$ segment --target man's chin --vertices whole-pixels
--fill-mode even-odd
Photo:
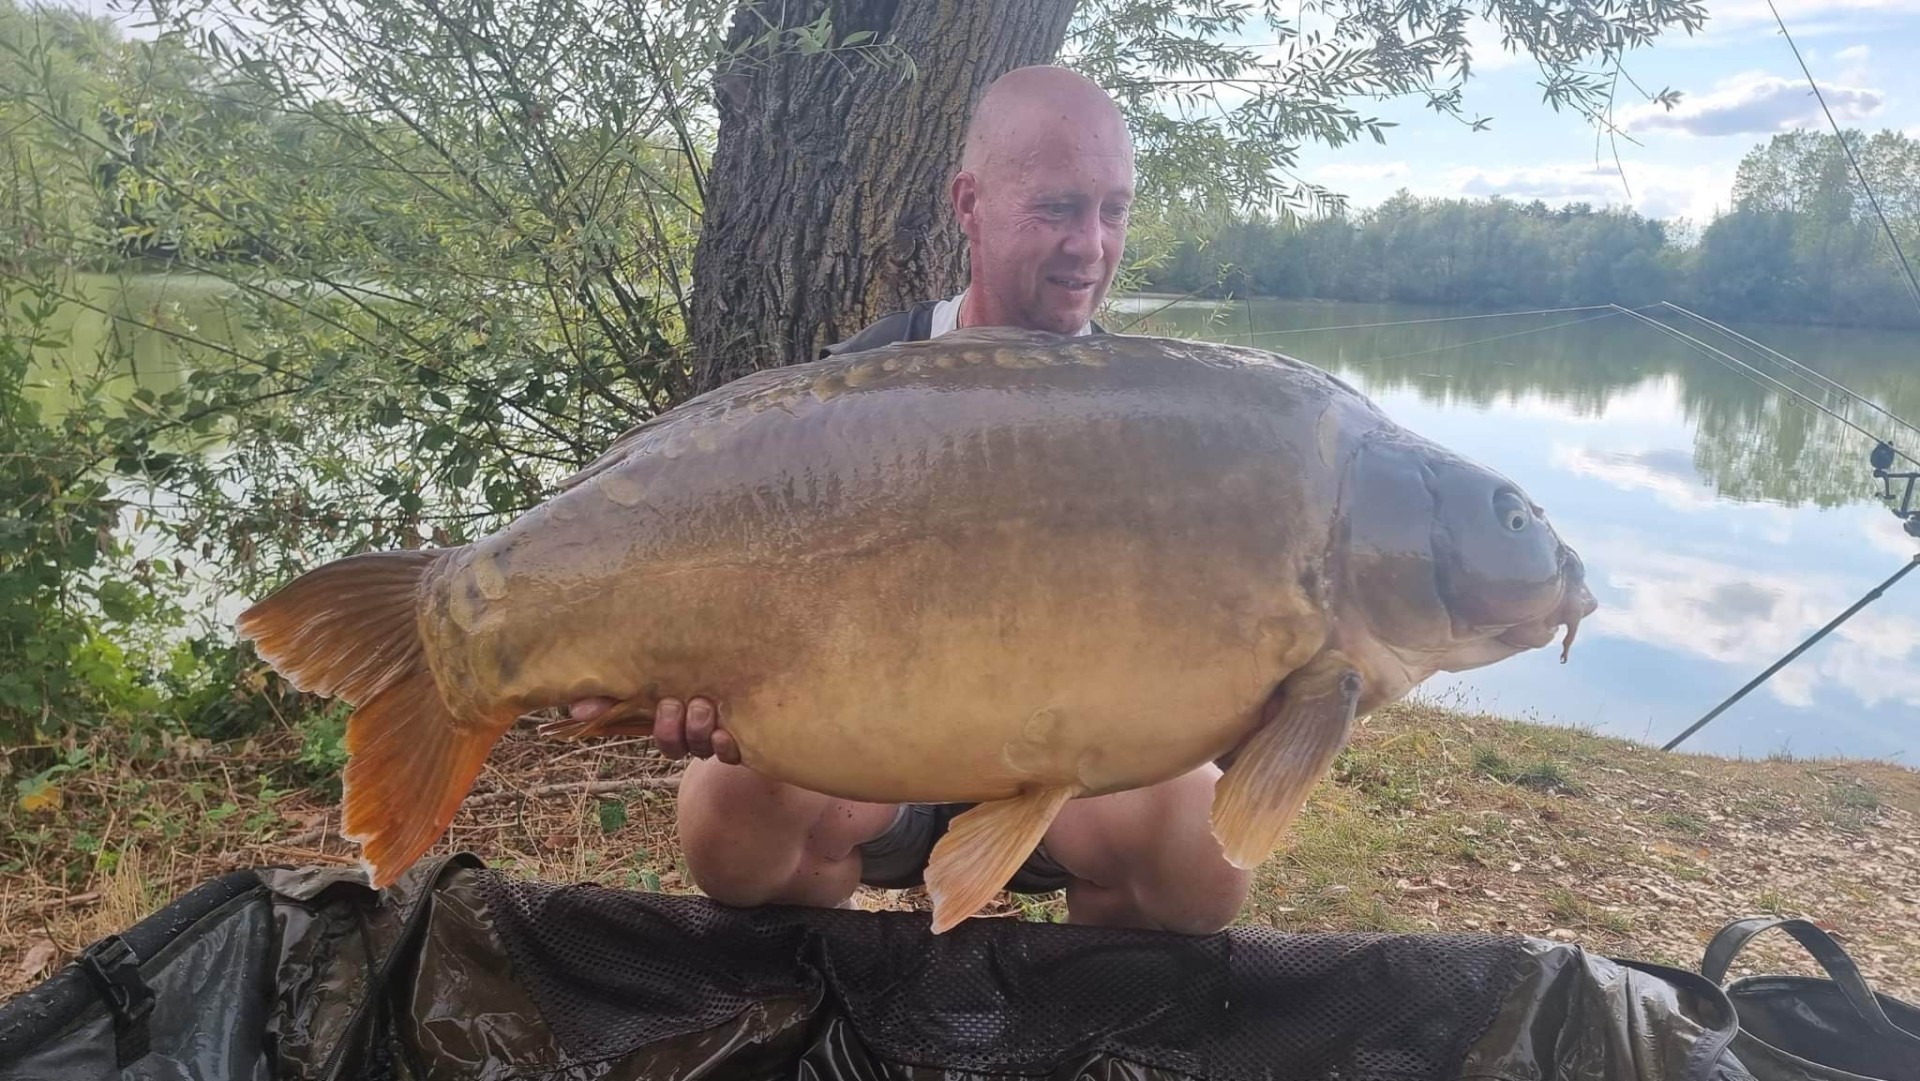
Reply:
[[[1067,307],[1051,307],[1043,310],[1039,315],[1039,328],[1067,335],[1077,334],[1089,324],[1095,303],[1084,303]]]

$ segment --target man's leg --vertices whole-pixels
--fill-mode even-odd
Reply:
[[[711,758],[693,758],[682,775],[677,802],[679,837],[695,886],[720,904],[743,908],[772,903],[833,907],[847,900],[860,884],[862,858],[857,846],[880,835],[893,823],[897,810],[893,805],[848,802],[765,778],[743,767]]]
[[[1074,878],[1066,889],[1070,922],[1202,934],[1224,929],[1237,915],[1251,886],[1252,874],[1228,864],[1210,830],[1209,815],[1219,768],[1209,765],[1159,785],[1070,801],[1049,829],[1042,843],[1046,856]]]

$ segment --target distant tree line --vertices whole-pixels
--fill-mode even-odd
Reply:
[[[1210,232],[1188,237],[1165,259],[1143,273],[1154,291],[1210,296],[1243,295],[1504,308],[1554,307],[1612,303],[1635,306],[1666,299],[1720,318],[1863,326],[1920,327],[1920,312],[1884,230],[1837,137],[1800,130],[1775,136],[1746,155],[1737,172],[1731,208],[1693,236],[1684,224],[1579,203],[1552,209],[1539,200],[1417,198],[1405,192],[1363,211],[1295,222],[1224,220]],[[1888,129],[1869,138],[1850,130],[1846,136],[1909,261],[1920,257],[1920,141]]]

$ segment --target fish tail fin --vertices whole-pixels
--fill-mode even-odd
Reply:
[[[374,887],[385,888],[433,844],[451,821],[496,742],[518,715],[508,707],[482,717],[459,716],[447,703],[428,664],[417,624],[422,580],[448,549],[368,553],[337,560],[308,572],[242,613],[237,632],[298,690],[341,699],[356,707],[348,722],[345,745],[349,758],[343,777],[343,837],[359,844]]]

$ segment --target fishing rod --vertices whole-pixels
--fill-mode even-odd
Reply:
[[[1920,538],[1920,507],[1915,504],[1916,495],[1920,493],[1920,469],[1898,473],[1892,469],[1897,456],[1920,468],[1920,461],[1895,447],[1890,441],[1871,432],[1822,403],[1749,365],[1728,353],[1640,312],[1614,305],[1620,312],[1631,315],[1719,359],[1724,359],[1758,381],[1765,381],[1787,392],[1798,405],[1825,414],[1873,441],[1875,445],[1869,455],[1869,465],[1875,478],[1882,481],[1881,499],[1889,504],[1890,511],[1903,522],[1903,528],[1910,535]],[[1909,430],[1920,430],[1888,411],[1889,418]],[[1896,507],[1894,485],[1903,481],[1904,490]],[[1665,305],[1684,312],[1683,308],[1661,301]],[[1861,397],[1841,386],[1843,391],[1856,398]],[[1720,327],[1709,320],[1695,316],[1710,325]],[[1724,328],[1719,328],[1738,337],[1745,337]],[[1793,360],[1795,366],[1805,368]]]
[[[1805,640],[1662,747],[1662,751],[1671,751],[1704,726],[1867,605],[1882,596],[1886,590],[1920,566],[1920,554],[1916,554],[1913,558],[1887,579],[1871,590],[1838,616]]]
[[[1892,446],[1889,441],[1866,429],[1816,399],[1726,352],[1678,329],[1650,317],[1635,309],[1630,309],[1614,304],[1614,308],[1733,365],[1755,379],[1783,391],[1804,407],[1816,410],[1875,442],[1876,446],[1885,446],[1891,454],[1898,455],[1920,468],[1920,460]]]
[[[1920,429],[1886,408],[1829,377],[1766,345],[1704,316],[1663,299],[1655,306],[1664,306],[1709,326],[1722,334],[1740,341],[1774,357],[1783,364],[1829,386],[1844,395],[1880,413],[1894,423],[1920,437]]]

